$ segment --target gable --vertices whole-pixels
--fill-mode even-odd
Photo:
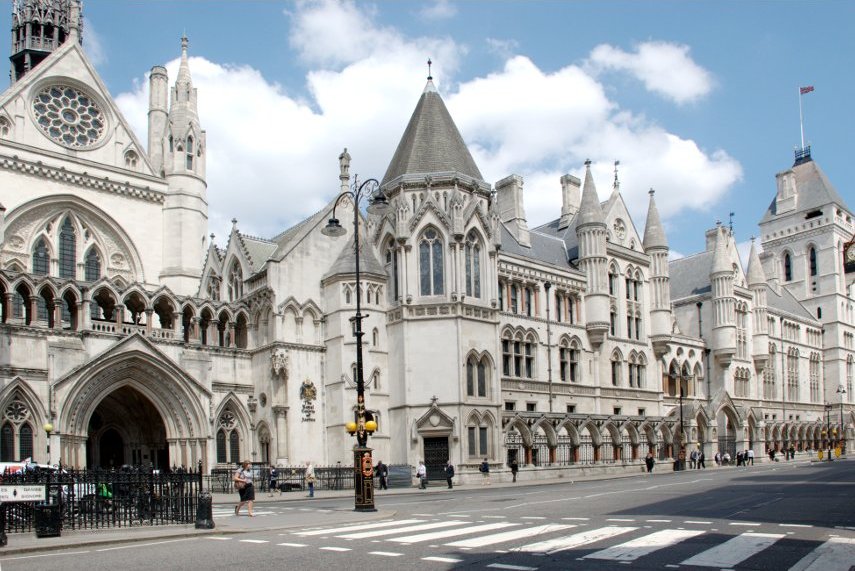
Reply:
[[[642,241],[628,210],[621,194],[616,192],[607,202],[604,216],[610,242],[631,249],[638,251],[642,251]]]
[[[101,79],[77,42],[69,42],[64,44],[0,96],[0,114],[9,120],[11,128],[8,138],[12,142],[52,153],[81,159],[149,176],[154,174],[149,163],[145,147],[138,140]]]

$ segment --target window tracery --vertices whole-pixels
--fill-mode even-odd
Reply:
[[[444,289],[443,242],[438,232],[432,228],[428,228],[423,233],[419,243],[420,279],[420,295],[443,295]]]

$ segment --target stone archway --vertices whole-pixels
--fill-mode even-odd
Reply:
[[[165,469],[171,466],[169,455],[165,424],[159,412],[150,399],[131,386],[125,385],[104,396],[92,413],[88,422],[87,454],[86,463],[87,467],[117,468],[125,464],[149,466],[159,469]]]

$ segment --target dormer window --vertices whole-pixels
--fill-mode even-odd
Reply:
[[[188,136],[186,142],[186,167],[189,171],[193,169],[194,151],[194,142],[192,136]]]
[[[139,157],[135,151],[130,150],[125,153],[124,159],[125,161],[125,166],[130,169],[136,169],[139,159]]]

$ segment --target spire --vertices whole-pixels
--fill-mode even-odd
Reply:
[[[651,188],[649,191],[649,204],[643,240],[643,246],[645,250],[657,248],[668,248],[668,244],[666,236],[660,220],[654,197],[655,191]]]
[[[587,224],[604,224],[604,218],[590,168],[591,160],[585,160],[586,170],[579,213],[578,227]]]
[[[181,58],[180,65],[176,81],[176,86],[180,89],[188,89],[192,88],[192,83],[188,60],[188,51],[189,41],[186,35],[182,35],[181,42]]]
[[[747,281],[749,286],[760,285],[766,283],[766,277],[761,264],[755,243],[755,238],[752,236],[749,258]]]
[[[383,185],[403,175],[417,175],[422,176],[440,173],[458,173],[479,181],[484,180],[459,131],[434,85],[430,76],[407,126],[382,181]]]
[[[727,251],[727,234],[722,227],[721,222],[717,222],[716,237],[714,255],[713,259],[712,274],[732,271],[731,263]]]

